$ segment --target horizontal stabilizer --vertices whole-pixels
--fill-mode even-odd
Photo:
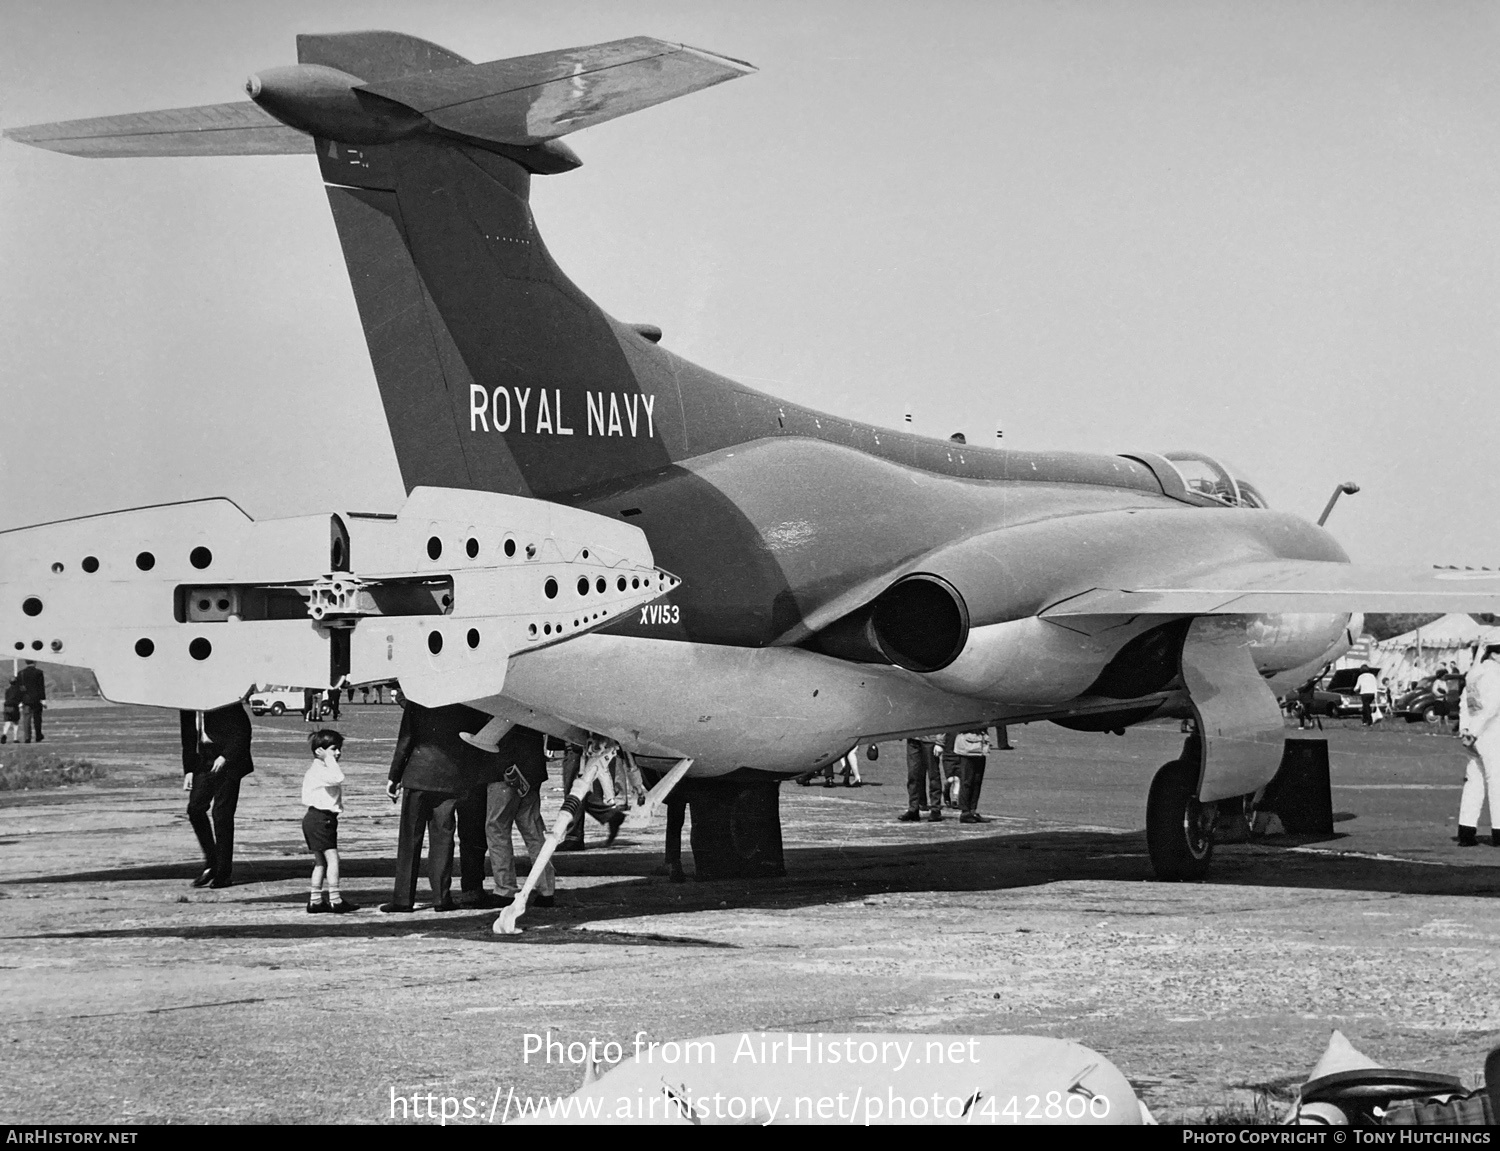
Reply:
[[[296,154],[310,154],[315,149],[311,137],[285,125],[253,103],[246,101],[66,121],[4,130],[4,137],[32,146],[81,157],[101,158]]]
[[[686,46],[644,36],[605,43],[413,75],[366,84],[363,89],[420,112],[435,126],[464,136],[514,145],[533,145],[757,71],[753,65]]]
[[[1063,600],[1040,613],[1048,618],[1090,615],[1208,615],[1285,613],[1392,612],[1431,613],[1465,612],[1500,613],[1500,571],[1369,567],[1331,562],[1286,560],[1245,563],[1153,586],[1096,588]]]

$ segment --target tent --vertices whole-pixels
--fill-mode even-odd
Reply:
[[[1383,677],[1400,686],[1433,673],[1439,663],[1453,663],[1464,673],[1470,664],[1470,650],[1475,642],[1500,643],[1500,628],[1485,626],[1466,614],[1453,613],[1405,634],[1374,643],[1370,663],[1380,669]]]

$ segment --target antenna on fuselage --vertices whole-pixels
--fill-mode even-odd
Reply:
[[[1318,527],[1324,526],[1340,496],[1344,494],[1354,495],[1360,491],[1360,486],[1352,482],[1343,482],[1336,487],[1317,522]]]

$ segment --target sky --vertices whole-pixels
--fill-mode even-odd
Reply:
[[[533,182],[532,208],[553,255],[579,286],[619,319],[660,324],[673,351],[768,392],[850,418],[932,434],[992,444],[998,422],[1007,447],[1115,452],[1193,448],[1232,460],[1277,507],[1315,518],[1337,482],[1358,482],[1328,524],[1358,562],[1500,564],[1500,446],[1494,378],[1500,359],[1500,3],[1148,1],[818,0],[415,3],[0,2],[0,126],[241,99],[247,73],[295,61],[295,34],[383,27],[427,38],[479,61],[645,34],[753,62],[759,73],[568,137],[584,168]],[[0,528],[175,499],[228,495],[257,517],[397,508],[403,494],[336,236],[312,156],[89,161],[0,142]]]

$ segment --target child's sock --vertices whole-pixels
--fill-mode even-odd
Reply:
[[[327,901],[327,896],[318,888],[311,888],[309,894],[309,903],[315,903]],[[333,898],[337,901],[338,895],[335,891]]]
[[[329,901],[335,905],[343,901],[339,888],[335,887],[329,890],[328,895]]]

